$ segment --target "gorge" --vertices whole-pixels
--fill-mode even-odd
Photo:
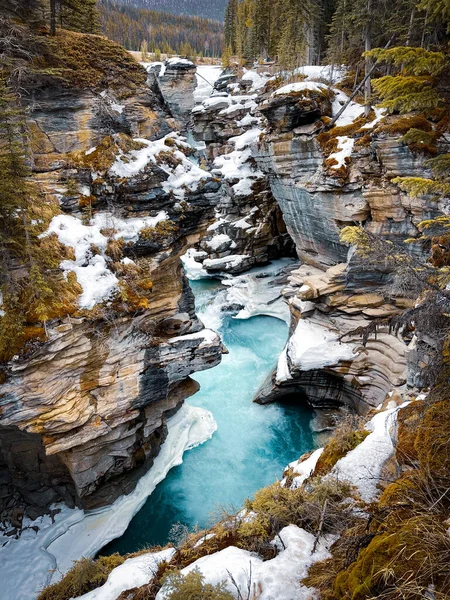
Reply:
[[[441,441],[447,418],[445,385],[435,401],[430,376],[439,354],[446,356],[447,298],[446,260],[449,194],[413,193],[404,182],[419,175],[435,177],[427,153],[406,135],[414,128],[430,135],[434,157],[449,155],[448,120],[441,115],[398,114],[351,99],[346,68],[307,66],[273,76],[264,65],[223,70],[219,65],[198,65],[183,56],[139,64],[123,48],[103,37],[60,29],[56,36],[59,54],[42,57],[39,74],[23,98],[23,121],[12,121],[26,130],[28,203],[13,210],[11,222],[22,214],[25,227],[16,231],[25,253],[9,245],[1,299],[0,440],[0,573],[8,600],[170,600],[172,580],[188,582],[200,572],[203,586],[222,586],[226,598],[270,600],[373,598],[381,588],[372,553],[385,543],[389,561],[392,537],[414,557],[417,546],[428,561],[421,524],[434,517],[436,555],[449,556],[446,478]],[[449,582],[444,568],[435,579],[442,600]],[[401,496],[425,489],[432,501]],[[420,477],[437,473],[432,493]]]

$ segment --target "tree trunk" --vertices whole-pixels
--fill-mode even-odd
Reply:
[[[56,33],[56,0],[50,0],[50,35],[55,37]]]
[[[370,75],[372,68],[372,61],[366,57],[365,62],[365,73],[366,79],[364,87],[365,97],[365,116],[367,117],[370,111],[371,107],[371,79]],[[372,0],[367,0],[367,9],[365,33],[365,52],[372,50],[371,29],[371,24]]]

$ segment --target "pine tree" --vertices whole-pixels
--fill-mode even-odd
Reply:
[[[397,74],[389,75],[374,80],[373,84],[376,91],[382,101],[382,105],[391,112],[409,112],[415,110],[428,110],[436,108],[442,100],[438,87],[438,78],[446,68],[446,59],[444,53],[428,51],[420,47],[401,46],[388,49],[377,48],[367,54],[379,63],[388,65],[397,70]]]

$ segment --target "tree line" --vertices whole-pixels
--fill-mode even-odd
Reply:
[[[100,0],[99,5],[101,27],[104,34],[109,38],[119,43],[129,50],[138,50],[143,47],[148,51],[154,53],[178,54],[190,56],[196,55],[213,56],[217,57],[222,55],[224,44],[223,25],[219,22],[204,18],[171,14],[124,5],[113,0]]]
[[[446,24],[450,10],[449,0],[338,0],[229,0],[225,17],[225,45],[229,51],[247,61],[259,58],[277,58],[282,66],[288,68],[306,64],[318,64],[323,63],[360,65],[362,53],[374,47],[384,47],[392,37],[394,45],[417,46],[431,49],[445,42],[447,33]]]

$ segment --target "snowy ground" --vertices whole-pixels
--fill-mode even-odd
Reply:
[[[194,98],[196,103],[200,103],[211,95],[214,84],[220,76],[223,69],[219,66],[207,65],[199,65],[197,68],[197,87],[194,93]]]
[[[231,575],[245,598],[248,588],[258,590],[258,600],[311,600],[315,597],[315,590],[302,586],[300,582],[307,574],[309,567],[315,562],[329,558],[329,553],[326,545],[319,543],[316,553],[312,554],[314,539],[313,535],[294,525],[290,525],[281,530],[280,535],[271,543],[280,550],[276,557],[264,562],[257,554],[232,546],[228,547],[221,551],[201,558],[182,570],[183,575],[189,573],[198,568],[204,576],[206,583],[216,584],[225,580],[228,590],[237,598],[238,594],[231,580]],[[165,600],[168,591],[163,587],[157,595],[155,600]],[[99,596],[95,600],[109,600],[109,598]]]
[[[123,534],[132,518],[140,509],[157,484],[164,479],[170,469],[174,466],[181,463],[184,452],[208,440],[217,428],[214,419],[209,411],[186,404],[168,421],[169,433],[151,469],[139,482],[134,491],[127,496],[120,497],[112,506],[86,513],[82,510],[63,507],[53,524],[48,516],[28,524],[30,528],[25,530],[19,539],[0,538],[0,580],[2,584],[1,597],[7,600],[34,600],[41,589],[59,577],[71,567],[73,561],[84,556],[92,556],[110,541]],[[30,527],[40,527],[37,532]]]

